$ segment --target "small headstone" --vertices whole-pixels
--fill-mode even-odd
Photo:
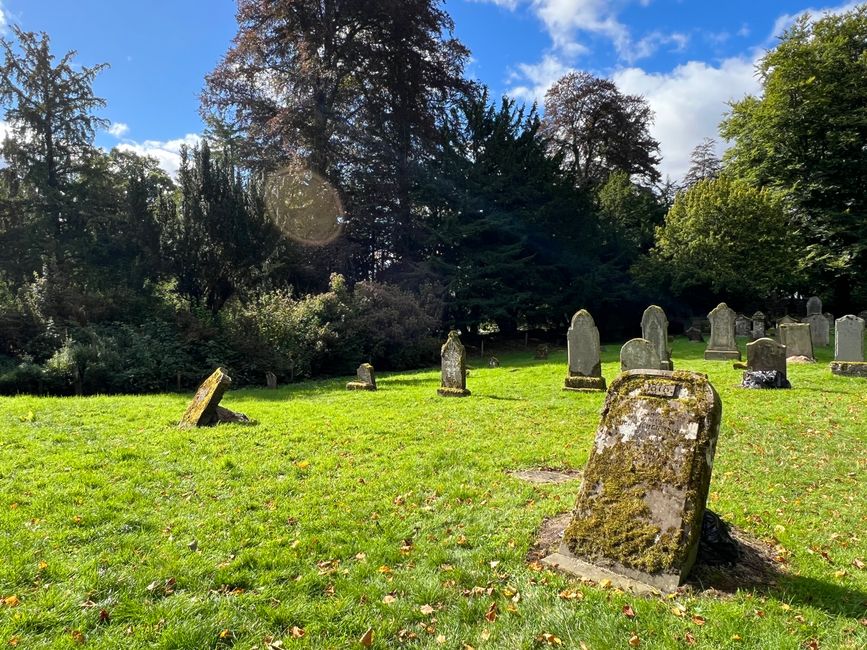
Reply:
[[[802,357],[812,360],[814,359],[811,333],[811,326],[807,323],[791,323],[780,325],[780,343],[786,347],[787,358]]]
[[[587,310],[582,309],[575,313],[572,318],[570,327],[567,332],[568,362],[568,371],[563,390],[580,391],[603,391],[606,387],[606,383],[601,373],[600,342],[599,332],[591,315]]]
[[[548,359],[549,353],[549,346],[546,344],[539,344],[536,348],[534,358],[537,359],[544,360]]]
[[[249,422],[248,418],[244,415],[219,406],[220,400],[231,385],[231,379],[222,368],[217,368],[199,387],[192,401],[188,407],[179,424],[180,428],[211,426],[221,422]]]
[[[661,361],[654,345],[648,340],[641,338],[636,338],[629,341],[622,346],[620,354],[621,371],[636,370],[654,370],[659,369]]]
[[[747,365],[748,369],[743,376],[742,386],[746,388],[791,388],[787,378],[786,355],[786,347],[769,338],[762,338],[747,345]]]
[[[711,334],[709,343],[704,355],[705,360],[722,360],[741,359],[741,355],[738,349],[735,337],[735,312],[724,303],[720,303],[708,316],[711,323]]]
[[[735,332],[736,336],[746,337],[750,336],[752,325],[751,320],[742,314],[738,314],[735,320]]]
[[[830,328],[827,318],[822,314],[813,314],[805,317],[804,322],[809,324],[813,347],[827,347],[830,343]]]
[[[275,373],[271,372],[266,372],[266,385],[268,389],[277,389],[277,377]]]
[[[357,380],[347,383],[346,388],[349,390],[361,390],[374,391],[377,389],[376,384],[374,367],[368,363],[362,363],[357,369]]]
[[[500,362],[499,361],[495,356],[491,356],[489,359],[488,366],[490,368],[496,368],[500,366]]]
[[[441,386],[438,390],[438,395],[446,397],[461,397],[470,395],[470,391],[466,387],[466,351],[460,340],[458,331],[453,330],[448,333],[448,339],[441,349],[442,377]]]
[[[852,315],[846,315],[835,321],[835,361],[861,362],[865,361],[864,352],[864,344],[865,322],[862,318]]]
[[[807,300],[806,307],[807,315],[821,315],[823,306],[820,298],[816,296],[812,296]]]
[[[614,381],[608,393],[591,455],[586,467],[572,519],[564,533],[559,552],[544,558],[543,563],[595,581],[607,579],[618,587],[633,588],[635,582],[668,592],[675,591],[690,571],[697,554],[721,416],[721,401],[704,374],[652,370],[627,372]]]
[[[692,326],[685,330],[685,335],[688,340],[695,342],[703,342],[704,340],[701,329],[695,326]]]
[[[750,333],[751,337],[754,341],[766,337],[766,331],[765,314],[759,310],[753,314],[751,320],[752,324]]]
[[[661,361],[658,369],[667,370],[672,370],[674,369],[668,344],[669,339],[668,334],[668,322],[665,313],[659,306],[651,305],[644,311],[641,323],[642,333],[642,337],[653,344]]]

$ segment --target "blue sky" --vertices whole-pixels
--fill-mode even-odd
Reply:
[[[610,77],[626,92],[644,95],[657,114],[653,132],[662,145],[662,172],[678,179],[686,170],[690,150],[705,137],[712,137],[729,101],[759,90],[753,71],[756,59],[775,42],[775,36],[801,12],[841,11],[858,3],[830,0],[829,4],[791,0],[447,0],[445,7],[456,23],[456,35],[473,51],[468,73],[486,83],[495,95],[508,94],[527,101],[541,100],[548,85],[572,68]],[[15,23],[27,30],[48,32],[56,54],[75,48],[79,64],[111,63],[111,68],[100,75],[94,89],[109,102],[102,114],[113,122],[112,131],[99,134],[97,143],[108,148],[118,145],[157,157],[168,171],[176,169],[178,149],[183,142],[194,142],[203,127],[198,114],[198,97],[204,78],[225,52],[236,29],[234,0],[0,0],[3,23]]]

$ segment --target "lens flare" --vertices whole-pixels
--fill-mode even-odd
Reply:
[[[344,218],[343,207],[337,190],[321,175],[301,164],[295,164],[283,168],[268,175],[265,186],[265,203],[269,216],[285,235],[298,242],[310,245],[324,245],[333,241],[340,235]]]

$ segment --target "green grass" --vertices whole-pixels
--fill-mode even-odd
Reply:
[[[854,565],[867,559],[867,496],[865,476],[867,381],[832,376],[827,368],[830,351],[820,351],[820,364],[790,366],[791,391],[745,391],[730,363],[703,361],[703,345],[678,340],[673,353],[677,368],[707,372],[723,400],[723,421],[708,506],[751,535],[779,544],[787,572],[765,592],[743,590],[727,599],[705,594],[643,599],[527,567],[525,556],[542,519],[570,509],[578,484],[532,486],[505,475],[507,470],[542,466],[583,468],[591,445],[604,395],[562,392],[566,353],[555,351],[548,361],[533,361],[529,352],[500,355],[500,369],[474,368],[468,381],[471,398],[439,399],[437,370],[381,376],[377,393],[344,391],[342,380],[311,382],[280,389],[230,391],[223,403],[260,422],[185,432],[174,428],[190,397],[175,395],[75,398],[0,398],[0,598],[17,597],[18,606],[0,606],[0,646],[110,648],[263,648],[268,637],[288,648],[360,648],[359,637],[373,627],[373,648],[550,648],[540,635],[556,635],[566,648],[626,648],[635,634],[642,649],[687,647],[687,633],[704,648],[805,648],[815,639],[821,648],[867,648],[867,572]],[[610,382],[618,372],[617,346],[609,345],[602,370]],[[564,600],[557,595],[565,588],[579,590],[584,599]],[[496,621],[484,618],[492,602],[497,604]],[[628,603],[637,614],[631,620],[622,613]],[[293,626],[305,632],[293,639]]]

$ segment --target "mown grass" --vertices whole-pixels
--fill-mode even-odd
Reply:
[[[673,351],[677,368],[706,372],[722,398],[724,411],[709,506],[734,525],[777,545],[786,570],[776,586],[764,591],[746,589],[726,598],[704,594],[645,599],[580,583],[526,566],[525,557],[542,519],[569,509],[578,484],[532,486],[507,476],[507,470],[542,466],[582,468],[587,458],[604,395],[564,393],[565,352],[555,351],[548,361],[533,361],[529,352],[502,355],[500,369],[474,368],[468,381],[474,395],[465,399],[438,398],[438,370],[381,376],[377,393],[346,392],[339,380],[304,383],[280,389],[230,391],[223,403],[259,422],[183,432],[174,426],[190,397],[177,395],[77,398],[0,398],[0,594],[0,646],[120,648],[260,648],[264,647],[355,648],[370,627],[375,648],[537,648],[560,642],[567,648],[628,648],[630,638],[642,648],[746,648],[867,648],[867,572],[856,565],[867,561],[865,457],[867,382],[829,375],[829,350],[820,351],[818,365],[790,366],[791,391],[748,391],[737,388],[740,375],[729,363],[703,361],[703,345],[678,340]],[[603,371],[610,382],[617,373],[617,345],[605,351]],[[583,598],[561,599],[563,589],[577,590]]]

